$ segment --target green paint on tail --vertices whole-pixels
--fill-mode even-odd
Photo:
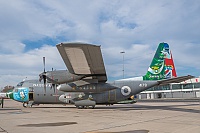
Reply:
[[[150,66],[147,71],[146,75],[143,76],[143,80],[160,80],[165,78],[166,77],[165,74],[166,67],[165,62],[165,58],[170,58],[170,54],[169,45],[166,43],[160,43],[155,54]]]

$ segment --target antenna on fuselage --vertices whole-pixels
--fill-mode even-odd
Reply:
[[[25,81],[26,81],[27,77],[24,79],[22,80]]]

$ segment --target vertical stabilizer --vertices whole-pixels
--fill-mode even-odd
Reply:
[[[174,77],[176,77],[176,73],[171,52],[167,43],[160,43],[157,49],[153,59],[147,72],[145,76],[143,76],[143,80],[159,80]]]
[[[173,60],[172,53],[170,50],[170,58],[165,58],[165,67],[166,65],[165,74],[165,78],[168,78],[177,77],[175,66]]]

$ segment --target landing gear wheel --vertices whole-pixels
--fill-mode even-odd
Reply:
[[[31,108],[32,108],[33,105],[31,104],[29,105],[27,106]]]
[[[28,105],[29,104],[24,102],[23,105],[24,108],[27,108]]]
[[[85,108],[82,106],[76,106],[76,108],[81,109]]]
[[[91,106],[80,106],[76,105],[76,108],[81,109],[94,109],[95,107],[95,105]]]

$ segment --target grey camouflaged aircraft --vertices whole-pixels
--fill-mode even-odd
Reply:
[[[24,107],[31,106],[37,104],[74,104],[78,108],[93,108],[99,104],[110,105],[119,103],[127,99],[132,96],[137,94],[147,89],[155,86],[167,84],[172,83],[177,83],[194,77],[189,75],[187,76],[173,77],[166,79],[171,74],[166,74],[166,70],[170,68],[166,66],[165,59],[167,58],[171,58],[171,53],[169,49],[169,45],[166,43],[160,43],[155,55],[149,68],[146,75],[141,77],[125,79],[118,80],[111,82],[107,82],[107,77],[102,56],[100,46],[90,44],[82,43],[61,43],[56,45],[57,48],[68,70],[45,71],[45,58],[43,58],[44,66],[44,72],[39,75],[41,79],[37,80],[26,80],[21,82],[14,88],[12,92],[6,93],[6,97],[13,99],[17,101],[22,102]]]

